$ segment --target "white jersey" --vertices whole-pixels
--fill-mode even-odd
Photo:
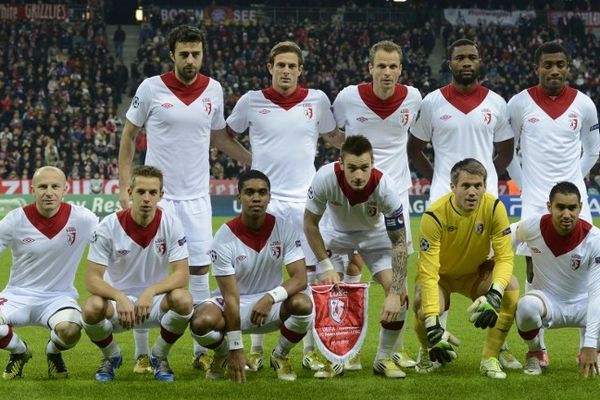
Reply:
[[[551,188],[557,183],[563,181],[573,182],[578,188],[584,202],[587,198],[587,190],[583,179],[596,162],[600,151],[600,140],[596,107],[590,98],[584,94],[567,86],[561,94],[554,99],[550,98],[538,85],[518,93],[508,103],[511,125],[515,133],[515,145],[520,143],[522,171],[518,171],[519,160],[515,159],[511,164],[509,172],[520,176],[514,177],[521,186],[523,202],[539,208],[544,208]]]
[[[338,94],[333,104],[333,112],[338,126],[345,130],[346,137],[359,134],[364,135],[372,143],[375,165],[379,169],[392,178],[400,193],[409,189],[412,185],[406,148],[409,128],[413,123],[419,110],[422,99],[420,92],[414,87],[397,84],[394,94],[386,100],[379,99],[374,93],[372,83],[365,83],[358,85],[352,85],[345,88]]]
[[[62,203],[57,214],[50,218],[43,217],[37,210],[35,204],[12,210],[0,222],[0,252],[9,247],[12,251],[12,265],[6,289],[26,289],[29,295],[42,296],[55,296],[65,294],[77,299],[78,294],[73,285],[82,254],[90,240],[99,219],[88,209],[78,206]]]
[[[326,209],[328,210],[330,224],[333,229],[343,232],[352,232],[384,229],[384,217],[397,218],[402,216],[402,203],[397,189],[389,177],[376,168],[372,169],[371,176],[365,188],[359,191],[353,190],[348,184],[338,161],[321,167],[315,176],[308,192],[306,206],[307,210],[317,215],[323,215]]]
[[[143,290],[154,284],[163,280],[168,276],[168,263],[188,258],[186,241],[180,221],[170,213],[163,212],[159,207],[152,222],[146,227],[139,226],[133,219],[131,215],[131,209],[123,210],[105,217],[98,227],[92,240],[88,256],[88,260],[107,267],[106,274],[113,287],[131,296],[139,296]]]
[[[164,198],[176,200],[189,200],[208,195],[210,174],[209,153],[211,131],[225,128],[223,112],[223,94],[221,85],[216,81],[200,74],[192,85],[186,86],[177,80],[173,71],[165,74],[145,79],[138,88],[126,116],[131,123],[138,127],[145,126],[147,133],[148,147],[144,164],[159,167],[164,175]]]
[[[547,214],[543,216],[536,216],[520,221],[517,227],[516,234],[518,240],[526,243],[531,253],[533,264],[533,280],[531,284],[532,289],[537,289],[549,294],[555,299],[565,305],[572,304],[582,301],[588,301],[586,340],[591,339],[592,347],[596,347],[600,325],[600,230],[582,219],[578,220],[575,230],[565,237],[558,235],[552,224],[551,215]]]
[[[252,153],[252,168],[264,173],[270,178],[272,198],[292,202],[304,202],[308,187],[315,172],[314,162],[319,134],[331,133],[336,127],[329,100],[321,90],[299,88],[290,96],[282,96],[272,88],[260,91],[249,91],[239,99],[227,121],[227,125],[234,131],[240,133],[249,128],[249,134]]]
[[[299,237],[296,228],[285,220],[267,213],[263,227],[257,232],[253,232],[244,225],[240,216],[222,225],[216,233],[213,242],[213,248],[211,252],[212,264],[212,273],[214,277],[222,276],[235,275],[240,295],[248,295],[267,292],[282,284],[283,280],[282,267],[304,258]]]
[[[450,170],[457,162],[467,158],[475,158],[485,166],[488,176],[486,184],[486,190],[497,198],[498,192],[498,178],[493,161],[494,143],[509,140],[514,136],[508,120],[507,105],[503,98],[494,92],[480,85],[471,93],[467,95],[458,92],[454,86],[450,84],[427,95],[421,105],[420,113],[411,132],[417,138],[427,142],[431,142],[434,150],[434,170],[430,194],[430,203],[450,192]]]

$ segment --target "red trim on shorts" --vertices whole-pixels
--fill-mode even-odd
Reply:
[[[367,184],[364,188],[358,191],[355,190],[350,187],[345,178],[339,162],[335,162],[334,167],[334,171],[339,185],[342,191],[348,200],[351,206],[366,202],[375,190],[382,178],[383,174],[380,170],[373,168],[371,171],[371,175]]]
[[[308,89],[304,88],[298,86],[294,92],[287,96],[282,95],[278,92],[272,87],[262,90],[262,93],[266,99],[270,100],[273,103],[286,110],[286,111],[290,109],[304,100],[308,95]]]
[[[538,334],[540,330],[539,328],[530,331],[526,331],[518,330],[518,332],[521,338],[522,338],[525,340],[531,340],[535,338]]]
[[[479,84],[475,85],[475,90],[466,94],[459,91],[456,88],[453,84],[450,84],[441,88],[440,91],[444,98],[453,106],[464,114],[468,114],[482,103],[489,93],[489,89]]]
[[[57,235],[67,224],[72,208],[70,204],[66,203],[61,203],[58,212],[50,218],[47,218],[40,214],[36,207],[35,203],[23,207],[24,214],[30,222],[35,228],[49,239],[51,239]]]
[[[137,224],[131,215],[131,208],[117,212],[117,218],[121,226],[127,235],[142,248],[146,248],[154,239],[158,231],[160,225],[162,214],[162,209],[157,208],[154,218],[148,226],[144,227]]]
[[[563,89],[559,95],[550,97],[542,88],[540,84],[527,89],[529,95],[534,101],[547,115],[553,119],[556,119],[565,113],[574,101],[577,95],[577,90],[565,85]]]
[[[373,89],[373,82],[362,83],[357,86],[359,95],[366,106],[383,120],[384,120],[397,110],[406,98],[408,91],[405,85],[396,84],[393,95],[387,99],[383,100],[376,96]]]
[[[161,324],[160,329],[160,335],[163,339],[163,340],[169,344],[173,344],[183,335],[181,334],[177,334],[172,332],[168,330],[163,326]]]
[[[280,331],[281,335],[291,342],[293,343],[297,343],[302,340],[302,339],[306,334],[306,332],[300,333],[289,330],[285,325],[285,323],[282,323],[280,327]]]
[[[208,77],[198,73],[197,79],[193,83],[188,86],[178,80],[175,75],[174,71],[171,71],[159,76],[167,88],[181,101],[187,106],[194,102],[204,91],[208,85],[210,80]]]
[[[104,348],[111,344],[113,340],[113,336],[112,332],[109,336],[104,339],[96,341],[92,340],[92,342],[98,346],[100,348]]]
[[[0,340],[0,348],[4,349],[5,348],[9,345],[13,337],[13,331],[11,326],[9,324],[8,327],[8,332],[6,336],[1,339]]]

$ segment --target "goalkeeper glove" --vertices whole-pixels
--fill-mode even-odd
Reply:
[[[475,327],[484,329],[490,327],[494,327],[498,318],[498,313],[499,313],[504,289],[497,283],[494,282],[486,294],[476,299],[467,310],[471,315],[470,320],[474,325]]]
[[[425,323],[428,342],[428,348],[430,360],[445,364],[457,358],[457,355],[452,346],[457,346],[461,343],[459,340],[441,327],[437,316],[427,317]]]

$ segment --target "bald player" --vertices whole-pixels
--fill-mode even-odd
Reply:
[[[78,294],[73,285],[76,271],[83,252],[90,240],[98,219],[92,212],[82,207],[71,205],[63,201],[66,185],[65,173],[54,167],[46,166],[37,170],[33,177],[31,191],[35,199],[34,203],[11,211],[0,222],[0,252],[7,248],[12,250],[12,263],[9,281],[0,295],[0,348],[9,352],[10,357],[2,377],[7,381],[22,376],[24,366],[32,357],[30,347],[13,331],[14,327],[36,325],[50,328],[50,336],[45,350],[48,364],[48,377],[53,378],[66,378],[68,373],[60,352],[74,347],[81,335],[81,311],[77,302]]]

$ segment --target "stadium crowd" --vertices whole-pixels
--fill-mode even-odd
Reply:
[[[129,71],[122,61],[113,56],[103,21],[74,22],[0,21],[0,176],[5,179],[30,178],[35,168],[46,164],[57,165],[71,178],[117,178],[117,152],[122,119],[115,113],[128,84],[131,96],[143,78],[170,70],[171,66],[165,35],[172,27],[182,23],[199,23],[182,13],[178,19],[164,22],[154,16],[142,25],[136,58]],[[480,25],[476,27],[439,24],[432,18],[420,26],[390,25],[382,22],[352,23],[341,21],[333,24],[315,23],[260,24],[247,26],[218,24],[205,25],[207,47],[202,72],[221,81],[225,96],[225,116],[229,115],[238,99],[247,91],[267,87],[271,78],[263,63],[273,42],[292,39],[304,49],[305,61],[301,84],[323,90],[332,101],[342,87],[368,79],[367,60],[369,45],[389,37],[401,45],[404,53],[402,83],[417,87],[423,95],[449,82],[450,75],[443,57],[440,61],[439,80],[434,78],[428,59],[439,35],[444,45],[460,37],[469,37],[479,44],[482,56],[481,82],[507,99],[536,82],[531,49],[548,40],[559,40],[568,50],[572,60],[570,85],[589,95],[596,104],[600,104],[599,68],[596,61],[600,55],[600,40],[591,33],[587,33],[580,18],[572,17],[553,28],[534,19],[521,18],[517,26]],[[243,167],[215,149],[211,154],[211,176],[216,179],[236,178]],[[337,158],[337,151],[320,142],[315,164],[319,166]],[[587,183],[592,191],[600,192],[599,170],[595,167]],[[143,133],[135,140],[139,160],[143,160],[146,143]],[[26,43],[39,39],[41,44],[34,52]],[[248,135],[242,135],[241,142],[248,147]]]

